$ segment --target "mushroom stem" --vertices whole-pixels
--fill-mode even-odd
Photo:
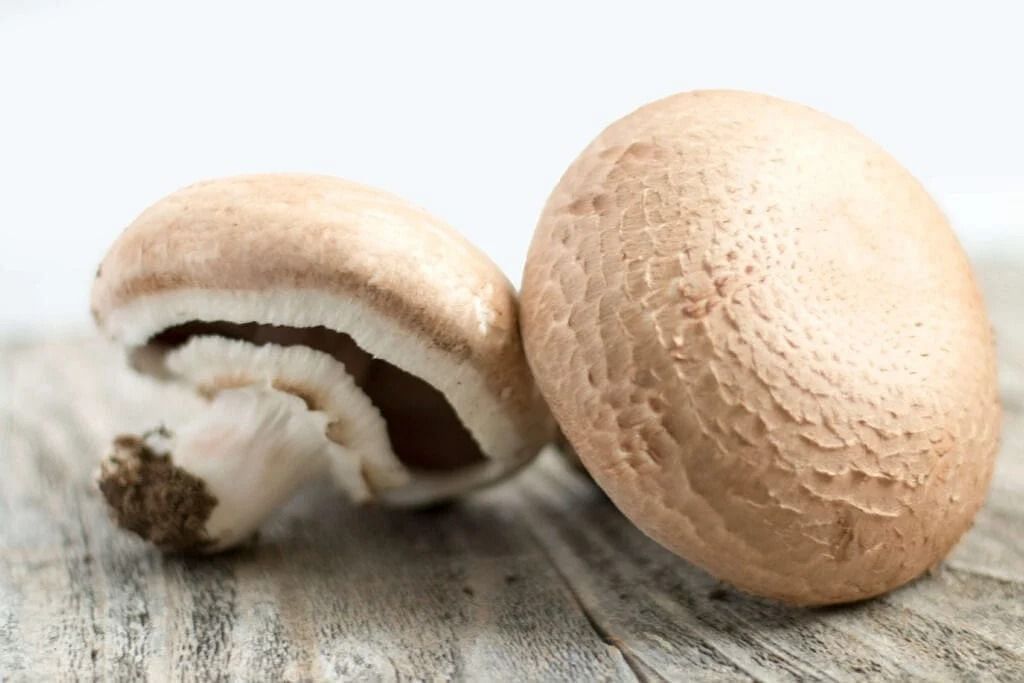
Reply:
[[[327,419],[323,414],[310,411],[300,398],[264,387],[251,386],[220,391],[202,414],[172,433],[162,428],[141,436],[120,436],[115,440],[113,452],[102,462],[98,482],[118,524],[169,552],[217,552],[249,539],[262,522],[308,481],[328,469],[325,431]]]

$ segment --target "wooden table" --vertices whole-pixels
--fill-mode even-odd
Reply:
[[[988,502],[971,531],[941,569],[888,596],[853,606],[816,610],[792,609],[740,595],[657,546],[632,527],[588,480],[549,454],[513,483],[426,514],[352,508],[324,486],[297,499],[266,528],[258,544],[232,554],[204,559],[166,558],[111,526],[91,481],[91,471],[113,432],[151,426],[153,415],[195,409],[191,399],[128,373],[116,353],[93,337],[0,345],[0,680],[31,680],[111,678],[276,680],[345,679],[598,680],[690,680],[899,679],[1024,680],[1024,267],[989,262],[980,268],[1002,347],[1001,377],[1006,415],[1002,452]]]

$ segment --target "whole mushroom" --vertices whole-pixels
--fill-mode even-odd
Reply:
[[[709,91],[679,94],[643,107],[608,127],[568,169],[546,204],[529,252],[522,290],[521,321],[528,360],[556,419],[595,480],[636,526],[671,550],[745,591],[797,604],[816,605],[860,600],[894,589],[938,563],[971,525],[991,478],[1000,422],[994,346],[985,309],[967,260],[941,210],[917,181],[888,154],[851,127],[809,108],[756,93]]]
[[[514,290],[494,264],[446,225],[389,193],[329,177],[297,175],[260,175],[200,182],[166,197],[142,213],[117,240],[102,263],[92,291],[93,316],[101,330],[125,348],[134,368],[159,378],[187,384],[208,398],[207,409],[192,422],[116,439],[112,453],[102,464],[98,483],[118,522],[165,550],[211,552],[228,548],[250,537],[264,519],[309,479],[329,474],[354,500],[400,505],[427,505],[504,478],[527,463],[552,434],[551,420],[532,380],[521,349]]]

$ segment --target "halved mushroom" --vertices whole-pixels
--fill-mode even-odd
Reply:
[[[522,352],[514,290],[494,264],[443,223],[391,194],[334,178],[298,175],[261,175],[201,182],[176,192],[146,210],[118,239],[100,267],[92,292],[93,314],[101,330],[126,348],[132,367],[159,378],[187,383],[209,399],[208,410],[193,422],[139,437],[122,435],[101,467],[99,486],[121,525],[169,551],[218,551],[249,538],[261,522],[308,480],[328,471],[354,500],[413,506],[436,502],[507,476],[531,459],[552,434],[552,421],[534,386]]]

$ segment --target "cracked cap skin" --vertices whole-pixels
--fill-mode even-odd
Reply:
[[[682,93],[650,104],[609,126],[571,165],[547,202],[529,252],[522,290],[522,324],[528,360],[558,422],[595,480],[634,523],[662,545],[744,591],[798,605],[821,605],[866,599],[900,586],[938,563],[971,525],[991,478],[1001,422],[991,325],[966,258],[942,212],[920,184],[886,152],[848,125],[809,108],[764,95],[726,91]]]

